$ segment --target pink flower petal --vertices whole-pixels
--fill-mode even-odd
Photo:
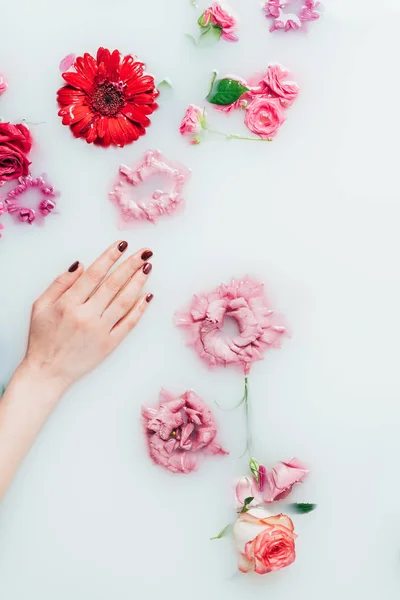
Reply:
[[[72,53],[71,53],[67,55],[61,60],[59,67],[60,72],[65,72],[67,71],[71,68],[75,61],[76,57],[76,55]]]

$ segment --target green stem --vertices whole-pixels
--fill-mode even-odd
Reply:
[[[248,382],[248,378],[249,377],[245,376],[244,402],[245,409],[246,431],[246,448],[245,452],[247,452],[251,458],[252,455],[252,440],[250,424],[249,405]]]
[[[266,138],[246,137],[235,134],[227,134],[223,132],[205,127],[205,128],[209,132],[215,134],[220,135],[224,137],[228,140],[235,139],[250,141],[254,141],[269,142],[273,140],[271,140]]]

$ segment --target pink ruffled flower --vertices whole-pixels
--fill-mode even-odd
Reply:
[[[203,26],[212,25],[216,25],[222,29],[221,37],[226,40],[235,42],[239,40],[235,32],[237,28],[237,19],[230,13],[228,8],[222,6],[217,2],[205,10],[200,21]]]
[[[311,0],[305,0],[305,4],[302,8],[300,13],[300,17],[301,21],[313,21],[319,19],[320,15],[315,9],[321,4],[317,1]]]
[[[280,347],[280,337],[286,333],[286,328],[279,324],[274,312],[270,309],[264,294],[263,284],[250,279],[246,279],[238,281],[234,279],[227,285],[223,284],[211,293],[195,295],[188,310],[178,312],[175,316],[175,324],[186,329],[188,336],[188,344],[194,347],[198,354],[211,366],[235,364],[242,368],[245,374],[248,375],[252,363],[263,358],[263,352],[272,347]],[[233,337],[223,334],[224,319],[228,317],[235,319],[239,329],[238,334]]]
[[[177,397],[163,389],[160,394],[160,402],[157,408],[142,407],[142,413],[150,456],[155,463],[173,472],[189,473],[195,469],[202,454],[229,454],[216,442],[217,428],[212,412],[200,397],[192,391],[188,391]]]
[[[240,506],[243,506],[245,499],[251,497],[255,498],[250,505],[255,506],[283,500],[290,494],[294,485],[302,482],[309,472],[299,460],[293,458],[286,462],[280,462],[277,466],[270,470],[266,469],[262,466],[259,467],[259,481],[254,477],[242,477],[237,484],[236,489],[236,497]]]
[[[269,65],[266,73],[262,77],[259,83],[260,85],[260,93],[266,93],[270,96],[278,98],[283,106],[288,107],[292,105],[299,93],[299,86],[295,82],[290,80],[290,72],[279,65]]]
[[[180,131],[181,135],[191,137],[191,143],[196,144],[200,143],[199,135],[203,126],[202,124],[204,120],[204,114],[201,108],[192,104],[187,108],[187,109],[181,123],[180,127]]]
[[[4,93],[6,90],[8,86],[7,82],[3,75],[1,73],[0,75],[0,95]]]
[[[248,105],[246,109],[245,124],[250,131],[263,138],[271,139],[276,135],[280,127],[286,119],[280,101],[276,98],[271,98],[264,96],[256,96]]]

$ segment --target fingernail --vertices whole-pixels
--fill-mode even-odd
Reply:
[[[128,242],[124,241],[123,241],[119,243],[118,248],[118,249],[121,253],[125,251],[128,245]]]
[[[76,261],[69,267],[68,272],[72,272],[71,273],[76,271],[79,265],[79,261]]]
[[[147,262],[143,265],[142,269],[144,274],[148,275],[152,269],[152,264]]]
[[[149,303],[151,302],[154,296],[154,295],[150,293],[150,295],[149,293],[146,297],[146,302]]]
[[[141,256],[141,259],[145,261],[152,257],[153,256],[153,252],[150,250],[145,250]]]

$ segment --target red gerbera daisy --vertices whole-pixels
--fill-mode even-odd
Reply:
[[[158,95],[153,77],[144,72],[145,65],[130,55],[122,57],[119,51],[115,49],[112,53],[107,49],[99,48],[96,59],[88,53],[76,58],[74,65],[75,72],[65,72],[61,75],[68,84],[58,90],[57,97],[60,106],[59,115],[64,125],[69,125],[75,137],[84,137],[88,143],[95,143],[106,147],[112,145],[123,147],[145,134],[145,128],[151,123],[148,117],[157,107],[155,99]]]

